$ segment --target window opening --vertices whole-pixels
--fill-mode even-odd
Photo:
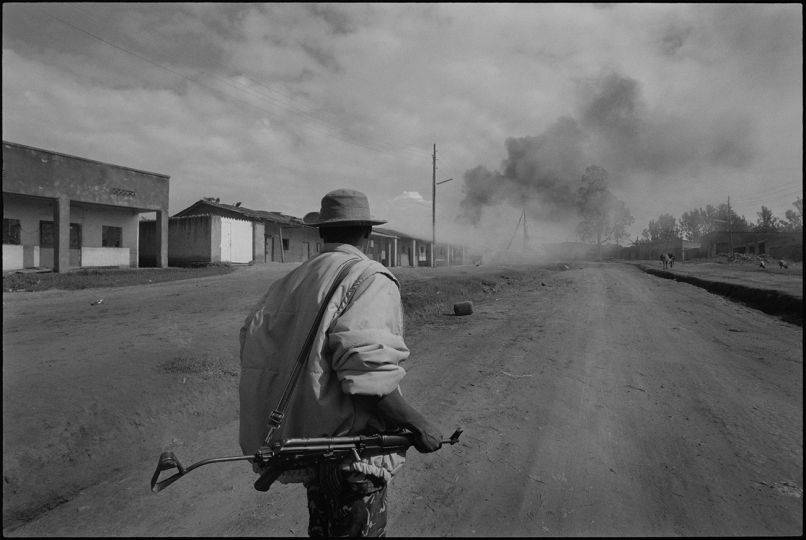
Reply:
[[[40,248],[54,248],[54,221],[40,221]],[[69,249],[80,249],[82,244],[82,237],[81,224],[70,223],[69,228]]]
[[[122,243],[122,227],[110,226],[102,226],[102,247],[121,247]]]
[[[20,245],[21,241],[21,227],[19,219],[3,218],[3,244],[16,245]]]

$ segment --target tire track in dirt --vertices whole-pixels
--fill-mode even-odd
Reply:
[[[726,535],[796,534],[802,527],[802,330],[686,284],[656,278],[624,265],[592,265],[587,268],[555,273],[517,290],[501,291],[476,304],[473,316],[436,316],[406,336],[412,353],[402,385],[407,398],[449,432],[457,423],[466,428],[459,444],[425,455],[413,452],[390,488],[389,535],[398,536]],[[152,448],[150,456],[18,530],[14,535],[193,535],[284,536],[305,534],[304,490],[298,485],[272,487],[269,495],[253,491],[251,473],[234,464],[208,467],[156,496],[146,488],[160,448]],[[237,422],[230,422],[172,447],[183,461],[236,453]]]
[[[437,365],[424,379],[435,394],[454,389],[455,414],[466,423],[467,437],[456,462],[444,451],[437,456],[415,456],[397,484],[423,498],[398,502],[407,508],[391,529],[402,535],[656,535],[792,533],[803,525],[797,496],[779,497],[781,491],[797,494],[803,477],[798,468],[802,456],[802,379],[796,357],[803,352],[797,329],[688,285],[658,281],[635,270],[604,265],[557,275],[549,290],[511,296],[509,308],[480,308],[472,325],[499,316],[487,329],[494,343],[475,340],[469,344],[470,357],[452,361],[445,347],[436,347],[426,363]],[[758,406],[748,415],[747,402],[769,403],[779,419],[761,418]],[[774,372],[760,373],[757,358],[778,356]],[[730,329],[748,328],[738,339]],[[768,478],[755,485],[747,476]],[[444,382],[450,373],[463,382]],[[757,486],[778,486],[760,492]]]

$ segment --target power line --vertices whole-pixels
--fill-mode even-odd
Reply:
[[[774,194],[763,195],[752,197],[742,197],[735,199],[735,202],[745,205],[750,205],[761,204],[772,201],[780,201],[791,200],[793,203],[796,197],[802,195],[799,193],[793,193],[781,192]]]

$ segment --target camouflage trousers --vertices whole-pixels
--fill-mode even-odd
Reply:
[[[310,537],[384,537],[387,520],[386,508],[386,482],[382,479],[359,473],[342,471],[333,469],[327,473],[323,471],[314,479],[304,483],[307,490],[309,517],[308,533]]]

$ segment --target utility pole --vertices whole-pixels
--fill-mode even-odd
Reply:
[[[728,217],[729,235],[730,255],[731,260],[735,252],[734,251],[732,231],[732,222],[730,202],[730,198],[728,196],[727,206],[728,204]]]
[[[432,181],[432,232],[431,255],[431,266],[436,267],[435,256],[436,239],[435,232],[435,210],[436,186],[453,180],[453,178],[449,178],[436,183],[436,146],[434,143],[433,150],[433,158]]]
[[[432,160],[433,164],[432,169],[432,241],[430,253],[431,266],[436,267],[435,260],[435,208],[436,186],[436,146],[434,143],[433,148],[433,153]]]
[[[525,253],[527,249],[527,238],[528,240],[527,225],[526,220],[527,218],[525,208],[524,206],[522,215],[523,223],[523,252]]]

